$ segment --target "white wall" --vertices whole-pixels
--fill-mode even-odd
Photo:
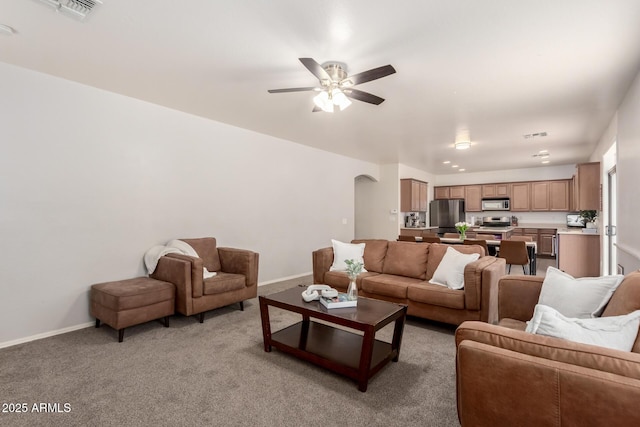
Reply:
[[[487,183],[512,182],[563,179],[570,179],[575,172],[575,165],[561,165],[559,166],[554,166],[531,168],[515,169],[496,171],[469,173],[462,173],[442,175],[436,176],[435,186],[478,184]]]
[[[2,288],[0,306],[0,345],[85,324],[91,320],[88,311],[88,293],[90,284],[145,275],[141,258],[148,248],[174,238],[215,236],[220,245],[251,249],[260,253],[260,283],[311,272],[311,250],[329,245],[332,238],[350,241],[354,232],[354,177],[363,174],[379,179],[379,166],[351,159],[42,74],[0,63],[0,236],[0,284]]]
[[[640,268],[640,227],[638,227],[638,219],[640,215],[640,191],[638,187],[640,179],[640,73],[634,81],[618,110],[617,119],[617,181],[618,199],[617,214],[618,231],[617,238],[617,262],[624,267],[625,274]]]

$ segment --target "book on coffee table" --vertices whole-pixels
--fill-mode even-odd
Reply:
[[[334,308],[338,308],[357,307],[357,300],[349,300],[346,293],[339,293],[337,297],[329,298],[323,297],[319,298],[322,305],[329,309]]]

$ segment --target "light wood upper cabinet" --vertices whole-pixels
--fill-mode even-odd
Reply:
[[[503,197],[507,198],[510,197],[510,184],[506,183],[501,183],[497,184],[482,184],[482,198],[496,198]]]
[[[450,199],[465,199],[466,197],[465,186],[453,186],[455,187],[450,187]]]
[[[434,199],[449,199],[450,197],[450,187],[434,187]]]
[[[522,183],[511,183],[511,211],[530,211],[530,188],[531,186],[529,182]]]
[[[484,184],[486,185],[482,185],[482,196],[483,198],[487,198],[496,197],[496,185],[494,184]]]
[[[403,212],[414,212],[419,211],[426,212],[427,210],[428,183],[412,179],[401,179],[401,203],[400,210]]]
[[[531,189],[531,211],[549,211],[549,181],[540,181],[538,182],[532,182],[530,187]]]
[[[428,208],[428,183],[420,181],[419,183],[418,181],[419,191],[419,209],[417,210],[421,211],[426,212]]]
[[[507,183],[504,183],[500,184],[496,184],[496,197],[510,197],[511,193],[510,189],[511,185]]]
[[[472,186],[465,186],[465,212],[482,212],[482,186],[478,185],[474,185]]]
[[[577,165],[576,170],[574,190],[574,210],[600,210],[600,162],[594,162]]]
[[[554,180],[548,181],[522,182],[456,186],[434,187],[434,199],[465,199],[465,211],[470,212],[482,212],[482,198],[511,198],[510,210],[515,212],[536,211],[547,211],[568,212],[572,210],[573,180]]]
[[[560,180],[556,181],[549,181],[549,211],[555,211],[566,212],[570,210],[570,186],[571,180]]]

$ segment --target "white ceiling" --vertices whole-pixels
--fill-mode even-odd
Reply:
[[[0,22],[17,30],[13,36],[0,35],[0,60],[248,129],[376,163],[401,163],[437,174],[459,173],[441,162],[449,160],[470,172],[541,166],[532,155],[545,148],[550,151],[551,166],[586,161],[610,121],[640,65],[640,0],[405,0],[393,2],[378,0],[344,0],[326,1],[274,0],[191,1],[161,0],[104,0],[83,23],[58,13],[38,0],[1,0]],[[317,80],[298,60],[299,56],[346,63],[353,74],[391,63],[398,73],[356,87],[387,99],[379,107],[356,101],[348,110],[334,113],[312,113],[314,92],[268,94],[268,89],[317,85]],[[452,149],[457,130],[467,128],[474,146],[466,151]],[[524,139],[523,134],[549,132],[546,138]]]

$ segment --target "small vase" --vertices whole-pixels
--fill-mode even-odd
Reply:
[[[354,278],[350,278],[350,282],[347,291],[347,299],[351,301],[356,300],[357,300],[358,296],[356,281],[356,277],[352,277]]]
[[[460,234],[459,239],[462,241],[466,239],[466,231],[460,231]]]

